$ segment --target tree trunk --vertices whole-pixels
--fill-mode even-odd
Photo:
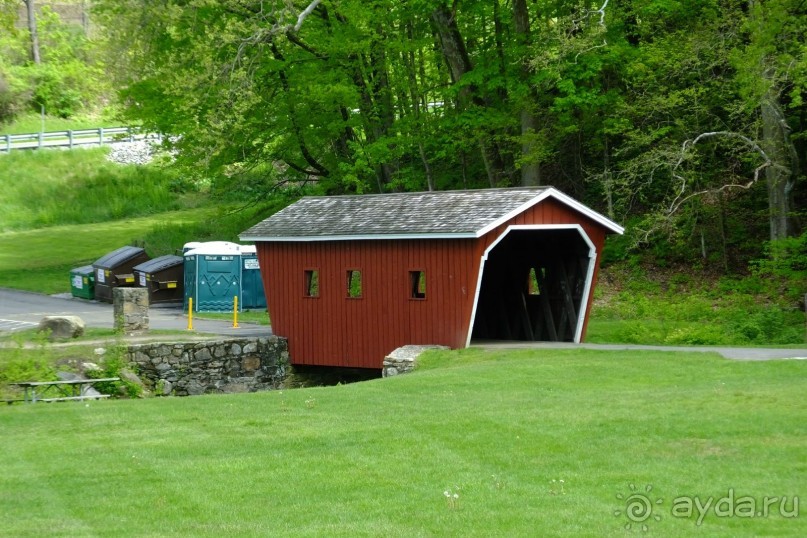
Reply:
[[[28,28],[30,36],[31,58],[35,64],[41,64],[41,59],[40,48],[37,27],[36,13],[35,0],[24,0],[27,10]]]
[[[532,112],[526,101],[522,106],[520,114],[521,132],[521,186],[537,186],[541,184],[540,165],[534,155],[536,148],[535,135],[539,126],[538,118]],[[514,14],[514,24],[516,35],[523,57],[521,63],[521,69],[522,77],[526,80],[529,74],[529,68],[526,50],[531,41],[529,15],[526,0],[514,0],[513,6]]]
[[[450,72],[452,82],[457,83],[464,75],[472,70],[473,66],[456,22],[454,15],[444,4],[433,10],[431,17],[438,35],[443,55]],[[492,187],[500,186],[505,176],[505,169],[501,156],[492,139],[492,133],[482,132],[478,142],[490,185]],[[470,84],[465,86],[460,90],[459,99],[461,108],[467,108],[469,104],[485,108],[486,103],[478,94],[478,89],[476,85]]]
[[[394,123],[395,117],[393,106],[392,91],[390,84],[385,45],[386,36],[383,26],[379,25],[375,28],[376,39],[371,47],[369,56],[372,90],[372,95],[375,107],[373,118],[377,117],[376,124],[376,140],[386,136]],[[387,161],[380,163],[382,183],[386,185],[393,179],[396,170],[394,164]]]
[[[769,85],[760,105],[760,113],[762,124],[762,146],[772,164],[765,171],[768,193],[770,237],[771,241],[786,238],[789,232],[790,194],[793,187],[793,181],[798,175],[798,159],[780,103],[775,70],[767,53],[760,58],[758,76]],[[765,4],[758,0],[749,0],[748,5],[753,23],[760,28],[760,36],[766,25],[766,17]]]
[[[292,162],[287,160],[286,162],[295,169],[310,175],[326,177],[330,174],[326,167],[321,164],[311,152],[305,139],[303,130],[298,121],[290,86],[285,70],[281,69],[278,73],[286,102],[292,131],[298,144],[300,152],[310,169],[307,170]],[[285,58],[272,38],[270,44],[274,59],[280,62],[285,62]]]
[[[783,116],[771,89],[761,104],[761,110],[763,137],[763,147],[775,166],[768,166],[765,171],[768,191],[770,235],[771,241],[788,237],[789,219],[789,193],[792,188],[787,147],[789,143],[789,138]]]

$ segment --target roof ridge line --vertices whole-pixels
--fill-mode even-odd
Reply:
[[[348,198],[365,198],[374,197],[397,196],[434,195],[457,193],[476,193],[496,191],[504,192],[509,191],[525,190],[537,191],[555,188],[553,186],[545,185],[543,186],[523,186],[501,187],[489,187],[477,189],[470,188],[466,189],[456,189],[428,191],[411,191],[397,192],[354,194],[322,195],[306,195],[302,198],[312,199],[319,198],[325,199]]]

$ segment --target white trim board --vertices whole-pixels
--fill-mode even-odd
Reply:
[[[552,224],[550,225],[511,225],[498,237],[493,241],[480,258],[479,270],[471,317],[467,335],[465,348],[470,346],[476,316],[484,269],[485,264],[491,251],[512,231],[547,231],[564,229],[577,231],[589,247],[589,259],[584,290],[581,298],[581,302],[579,306],[578,319],[575,330],[574,343],[580,343],[582,339],[582,332],[585,319],[585,315],[591,292],[593,275],[597,258],[596,247],[580,224]]]
[[[611,231],[620,235],[624,233],[624,228],[607,218],[554,188],[550,187],[528,202],[499,218],[476,232],[476,236],[480,237],[548,198],[551,197],[579,212]]]

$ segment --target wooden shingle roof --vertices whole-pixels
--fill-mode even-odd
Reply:
[[[614,233],[622,233],[623,229],[608,219],[551,187],[525,187],[517,188],[340,196],[305,197],[240,234],[242,241],[306,241],[329,240],[430,238],[473,238],[478,237],[543,200],[552,197],[570,206],[601,224]]]

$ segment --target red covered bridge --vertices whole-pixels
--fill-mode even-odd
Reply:
[[[584,337],[605,234],[624,232],[620,226],[552,187],[539,187],[327,197],[306,197],[240,234],[243,241],[255,241],[274,334],[288,338],[293,364],[381,368],[384,356],[406,344],[436,344],[463,349],[473,340],[535,340],[580,342]]]

